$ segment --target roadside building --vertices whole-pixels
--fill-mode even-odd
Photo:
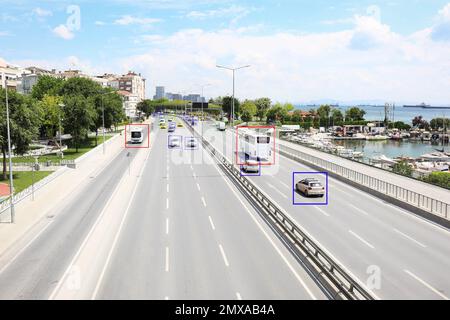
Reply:
[[[0,62],[0,87],[3,88],[5,87],[5,79],[9,81],[7,82],[8,88],[8,90],[17,90],[17,87],[20,83],[20,79],[21,75],[25,72],[24,70],[16,66],[9,65],[1,61]]]

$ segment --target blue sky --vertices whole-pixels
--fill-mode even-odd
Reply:
[[[0,59],[24,66],[31,64],[62,69],[76,67],[90,73],[135,71],[143,73],[148,80],[148,95],[153,94],[155,85],[163,84],[171,91],[198,91],[199,84],[212,83],[208,95],[221,95],[230,93],[229,75],[215,68],[215,64],[251,64],[252,68],[240,75],[240,96],[246,99],[268,94],[274,100],[300,102],[320,99],[353,100],[390,100],[412,102],[450,103],[449,89],[450,79],[450,0],[431,0],[333,1],[327,0],[305,1],[273,1],[194,0],[178,1],[171,0],[49,1],[0,0]],[[428,83],[423,82],[424,77],[429,79]]]

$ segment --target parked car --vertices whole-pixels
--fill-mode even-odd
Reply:
[[[315,196],[324,197],[325,195],[325,188],[322,184],[321,182],[316,179],[313,179],[309,178],[311,179],[306,179],[299,181],[296,185],[296,190],[301,193],[308,197],[311,196]]]

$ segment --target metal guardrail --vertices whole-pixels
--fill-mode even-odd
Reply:
[[[12,163],[13,167],[29,167],[33,166],[37,164],[41,167],[45,167],[62,166],[66,166],[75,165],[75,161],[73,160],[62,160],[58,161],[53,161],[37,162],[39,163],[33,162],[14,162]]]
[[[387,182],[359,172],[311,155],[306,153],[283,145],[279,145],[279,153],[289,156],[295,160],[301,160],[340,176],[348,180],[366,187],[382,194],[401,201],[444,219],[450,220],[450,204],[437,200],[400,186]]]
[[[317,167],[340,176],[352,182],[356,183],[387,196],[405,203],[444,219],[450,221],[450,204],[421,194],[403,187],[381,180],[365,174],[308,154],[304,152],[279,144],[278,147],[280,153],[293,159],[294,160],[306,162]]]
[[[323,281],[320,282],[334,292],[330,295],[335,299],[356,300],[373,300],[374,298],[358,281],[354,279],[320,247],[294,222],[288,216],[288,215],[275,204],[247,178],[241,175],[240,171],[219,151],[214,148],[208,141],[199,137],[203,145],[222,165],[232,178],[240,184],[259,206],[265,209],[264,213],[269,220],[275,225],[276,229],[280,231],[280,235],[286,235],[298,253],[307,258],[310,263],[315,268],[314,273],[319,275]],[[200,135],[186,122],[193,135]]]
[[[29,186],[29,187],[14,195],[14,204],[16,204],[20,202],[32,194],[34,187],[34,192],[35,192],[52,181],[58,177],[64,172],[64,168],[62,168],[42,179],[34,184],[34,186]],[[11,204],[10,198],[7,199],[0,203],[0,214],[1,214],[9,208],[10,208]]]

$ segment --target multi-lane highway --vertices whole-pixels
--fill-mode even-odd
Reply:
[[[329,179],[329,204],[325,206],[294,206],[292,202],[293,190],[292,172],[315,171],[310,168],[277,154],[275,167],[262,167],[262,176],[249,178],[286,212],[344,266],[372,291],[379,299],[450,299],[450,278],[448,274],[450,267],[450,231],[416,216],[412,213],[401,209],[334,179]],[[233,149],[234,131],[220,132],[213,123],[204,123],[204,137],[231,160],[234,155]],[[295,194],[296,202],[302,200],[303,196]],[[382,277],[379,282],[376,277],[377,273]]]
[[[0,257],[0,299],[324,299],[328,298],[315,280],[262,219],[256,210],[238,190],[199,143],[197,148],[168,149],[168,130],[160,130],[155,124],[149,149],[123,149],[100,171],[93,175],[60,205],[55,207],[24,237]],[[261,176],[249,178],[348,271],[372,292],[374,296],[383,299],[448,299],[450,295],[450,246],[450,233],[445,229],[345,184],[329,178],[328,206],[296,206],[292,204],[293,186],[292,173],[313,171],[305,166],[277,154],[275,166],[263,167]],[[212,123],[204,123],[204,137],[231,159],[233,155],[233,132],[220,132]],[[192,135],[188,128],[178,128],[174,134],[185,138]],[[297,201],[313,201],[294,193]]]
[[[125,149],[106,167],[84,187],[71,196],[61,208],[55,208],[33,232],[0,259],[0,299],[246,299],[326,299],[326,295],[258,215],[256,211],[238,192],[203,149],[170,150],[167,146],[167,131],[154,127],[150,149]],[[178,128],[176,134],[185,137],[191,135],[186,128]]]

